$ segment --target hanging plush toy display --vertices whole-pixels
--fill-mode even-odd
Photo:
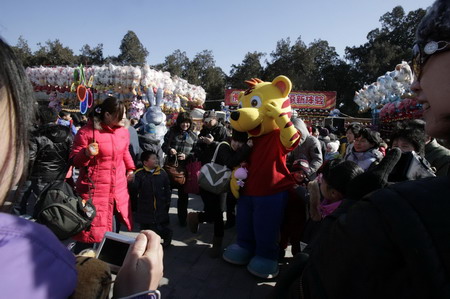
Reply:
[[[381,109],[379,116],[382,122],[390,122],[414,118],[420,115],[421,108],[420,104],[415,103],[412,105],[410,85],[412,84],[413,78],[411,69],[407,62],[403,61],[402,63],[397,65],[394,70],[378,77],[377,81],[369,85],[366,85],[361,89],[355,93],[354,101],[359,107],[359,112],[365,112],[371,110]],[[414,111],[419,111],[419,113],[414,113]],[[407,101],[403,103],[406,99]]]
[[[51,92],[55,92],[56,96],[51,97],[53,101],[58,101],[58,103],[51,103],[53,107],[65,106],[65,108],[74,109],[78,107],[85,112],[97,101],[102,101],[110,95],[114,96],[124,101],[128,108],[138,108],[134,111],[141,114],[141,104],[148,105],[146,94],[147,89],[159,88],[164,92],[161,101],[161,106],[164,113],[176,113],[184,111],[184,108],[198,107],[203,105],[206,97],[206,92],[202,87],[189,84],[186,80],[176,77],[171,77],[170,73],[152,69],[147,65],[141,66],[117,66],[110,64],[109,65],[85,67],[81,65],[77,67],[37,67],[27,68],[26,72],[39,98],[48,97]],[[87,99],[87,103],[81,104]]]

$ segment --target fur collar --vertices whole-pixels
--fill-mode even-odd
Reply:
[[[100,131],[105,130],[102,126],[101,124],[101,120],[97,117],[94,116],[93,121],[93,125],[94,129],[96,129]],[[124,122],[120,122],[118,126],[120,127],[124,127],[125,126]]]

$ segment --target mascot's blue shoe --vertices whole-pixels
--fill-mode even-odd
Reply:
[[[252,274],[258,277],[262,278],[269,279],[273,278],[277,276],[279,272],[278,261],[276,260],[272,260],[264,258],[259,256],[254,256],[251,260],[247,267],[248,271]]]
[[[233,264],[240,265],[247,265],[250,260],[252,256],[251,255],[249,251],[243,248],[236,244],[231,244],[233,245],[228,246],[225,251],[223,255],[223,259],[228,262]]]

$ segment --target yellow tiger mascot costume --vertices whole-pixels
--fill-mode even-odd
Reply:
[[[253,79],[245,82],[249,85],[249,89],[239,95],[240,109],[231,113],[231,125],[235,130],[248,133],[253,141],[252,152],[247,162],[248,176],[244,188],[238,191],[238,186],[232,180],[231,187],[234,195],[240,193],[237,206],[237,243],[228,246],[222,257],[230,263],[247,266],[248,271],[259,277],[266,278],[275,277],[278,273],[278,244],[280,228],[288,195],[288,190],[295,184],[286,166],[286,155],[298,145],[300,138],[300,134],[295,128],[290,120],[291,110],[289,95],[292,85],[289,79],[284,76],[279,76],[271,82],[264,82],[259,79]]]

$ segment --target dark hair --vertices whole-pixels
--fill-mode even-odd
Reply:
[[[107,112],[118,119],[119,121],[123,119],[123,114],[126,110],[126,108],[123,102],[119,100],[115,97],[109,96],[111,97],[106,98],[102,103],[96,106],[95,107],[93,111],[95,117],[98,117],[103,123],[105,119],[105,113]]]
[[[179,130],[181,130],[181,124],[184,122],[189,122],[190,126],[188,130],[192,130],[193,124],[192,126],[193,122],[192,119],[189,113],[187,112],[181,112],[183,113],[179,113],[176,120],[176,128]]]
[[[394,129],[391,135],[390,134],[391,148],[394,140],[403,139],[409,142],[413,145],[414,149],[420,156],[424,156],[425,148],[426,136],[425,131],[425,127],[418,122],[408,121],[403,121],[405,122],[398,123]]]
[[[76,126],[80,125],[81,119],[80,114],[78,113],[71,113],[72,118],[73,122],[74,125]]]
[[[58,113],[53,109],[49,107],[39,108],[39,120],[41,125],[50,123],[54,123],[57,119]]]
[[[61,110],[58,115],[59,115],[60,118],[67,117],[65,116],[70,116],[71,114],[70,112],[63,110]]]
[[[360,137],[367,139],[368,142],[374,145],[374,148],[378,148],[382,140],[380,136],[379,132],[371,130],[370,128],[362,128],[360,131]]]
[[[348,186],[351,180],[357,176],[363,173],[364,171],[358,164],[352,161],[340,159],[334,159],[325,162],[317,171],[318,174],[322,174],[323,178],[331,188],[335,189],[340,192],[344,195],[346,195]]]
[[[420,44],[423,48],[427,42],[431,41],[435,41],[437,42],[442,40],[446,41],[450,41],[450,2],[447,0],[436,0],[432,6],[428,8],[426,15],[423,17],[417,28],[416,37],[416,42]]]
[[[353,134],[356,137],[354,138],[359,137],[361,129],[363,128],[361,124],[357,123],[352,123],[346,128],[345,132],[349,131],[350,130]]]
[[[234,129],[232,129],[232,132],[231,139],[236,141],[239,142],[246,143],[248,139],[248,133],[246,132],[241,132],[237,131]]]
[[[18,167],[22,165],[24,172],[28,163],[17,163],[23,159],[22,154],[26,157],[28,156],[28,131],[31,127],[32,121],[34,115],[35,105],[33,104],[33,97],[31,85],[20,60],[15,55],[12,49],[0,38],[0,89],[4,87],[6,92],[6,96],[0,99],[0,101],[8,101],[8,106],[4,112],[9,118],[9,131],[12,138],[7,141],[11,148],[6,154],[5,164],[0,166],[0,182],[3,184],[8,184],[11,188],[14,181],[14,175],[5,173],[11,162],[14,166],[13,173],[17,172]],[[6,178],[10,180],[7,182],[2,180]]]
[[[148,160],[152,155],[156,155],[157,159],[158,157],[158,156],[156,152],[152,150],[146,150],[141,153],[140,159],[142,163]]]
[[[326,128],[320,128],[319,131],[319,135],[323,137],[329,136],[329,130]]]
[[[312,133],[317,132],[319,132],[320,135],[320,127],[318,126],[312,126],[311,128],[313,129],[311,129]]]

